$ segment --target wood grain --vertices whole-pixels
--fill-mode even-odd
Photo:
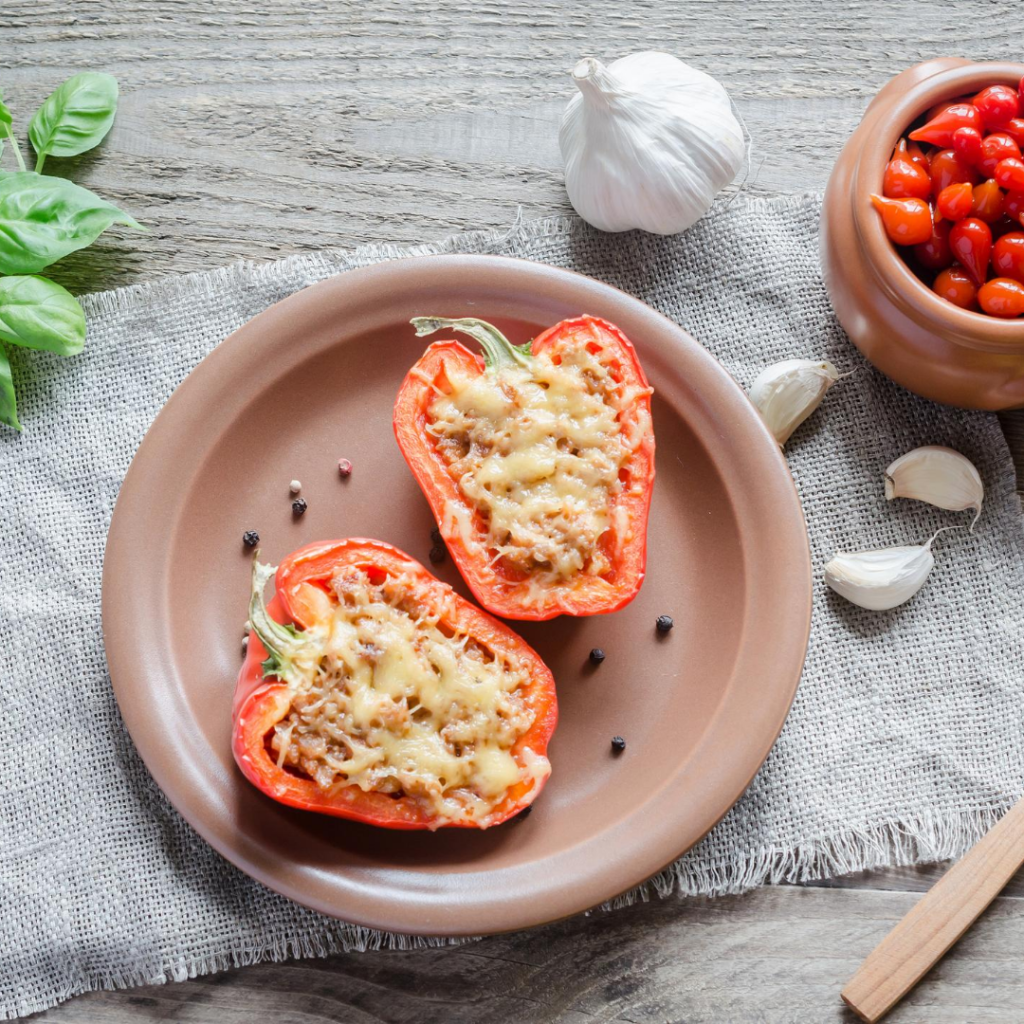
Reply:
[[[869,955],[841,992],[842,999],[860,1018],[873,1024],[887,1014],[957,941],[987,907],[1024,863],[1024,800],[1016,804],[975,846],[940,879]]]
[[[113,72],[122,84],[122,104],[114,129],[99,149],[72,161],[48,161],[47,172],[68,174],[127,209],[152,228],[145,236],[116,231],[57,265],[54,276],[75,291],[100,290],[160,276],[330,246],[437,239],[457,229],[508,226],[520,206],[527,217],[567,211],[556,140],[558,118],[571,90],[567,72],[580,55],[614,57],[650,47],[671,51],[720,78],[735,99],[755,141],[756,192],[821,190],[839,149],[876,89],[899,70],[924,58],[954,52],[975,59],[1019,59],[1020,34],[1002,30],[985,0],[822,5],[818,0],[592,0],[588,3],[457,0],[244,3],[239,0],[7,0],[0,5],[1,87],[22,131],[36,105],[65,76],[86,68]],[[81,997],[36,1018],[47,1021],[125,1024],[162,1020],[233,1024],[264,1018],[290,1024],[329,1021],[851,1021],[837,994],[860,961],[938,875],[938,869],[902,869],[831,881],[809,889],[783,887],[723,900],[672,900],[570,922],[457,950],[362,954],[240,970],[186,983]],[[890,1018],[894,1021],[1024,1021],[1024,976],[1018,951],[1024,939],[1024,882],[1018,877],[951,954]],[[1024,468],[1024,414],[1003,420]]]

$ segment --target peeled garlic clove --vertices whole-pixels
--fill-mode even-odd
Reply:
[[[794,431],[820,404],[829,388],[839,379],[839,374],[833,364],[826,360],[791,359],[769,366],[758,375],[750,389],[749,396],[779,444],[784,445]]]
[[[976,510],[971,525],[972,529],[981,513],[984,489],[980,475],[971,461],[955,450],[941,446],[924,446],[907,453],[892,463],[885,472],[885,499],[906,498],[923,501],[943,509],[953,511]]]
[[[825,582],[833,590],[852,603],[870,610],[888,610],[905,603],[920,590],[934,565],[931,547],[940,530],[924,545],[902,546],[853,553],[839,552],[825,567]]]

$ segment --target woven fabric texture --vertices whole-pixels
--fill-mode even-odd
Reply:
[[[267,890],[224,861],[182,821],[149,777],[119,719],[105,665],[99,616],[103,546],[119,485],[150,422],[181,380],[224,337],[267,306],[319,279],[380,260],[441,251],[509,254],[577,270],[635,294],[689,330],[746,386],[764,365],[788,357],[827,357],[850,375],[786,447],[808,520],[816,576],[812,636],[803,680],[784,732],[746,795],[701,845],[627,900],[671,892],[721,894],[780,879],[798,879],[961,854],[1024,790],[1024,605],[1021,520],[1011,460],[995,416],[938,407],[897,388],[865,365],[837,326],[819,277],[816,196],[760,200],[739,196],[681,236],[605,235],[569,218],[519,224],[507,234],[467,234],[434,246],[325,252],[173,279],[85,298],[90,335],[85,353],[72,360],[13,353],[25,434],[0,434],[0,477],[4,484],[0,556],[0,920],[0,1018],[27,1014],[91,988],[172,980],[256,961],[425,941],[375,933],[316,915]],[[937,565],[925,589],[908,605],[888,613],[864,613],[833,596],[821,583],[821,567],[835,551],[926,541],[936,528],[969,520],[913,502],[885,503],[881,473],[892,459],[921,443],[951,445],[976,462],[987,488],[985,508],[976,530],[944,533],[936,543]]]

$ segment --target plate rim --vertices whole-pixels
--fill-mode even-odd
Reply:
[[[452,937],[488,934],[536,926],[569,917],[613,899],[657,875],[703,839],[743,795],[766,760],[786,721],[802,676],[811,627],[813,584],[809,540],[800,497],[783,453],[743,391],[722,364],[680,325],[629,293],[584,274],[517,257],[475,254],[433,254],[392,259],[341,272],[297,291],[262,310],[216,345],[184,378],[154,418],[133,457],[118,494],[105,544],[102,579],[102,614],[104,650],[115,698],[131,740],[156,784],[183,819],[224,858],[263,885],[304,906],[355,925],[406,934]],[[139,673],[118,644],[110,644],[111,624],[134,609],[134,603],[114,584],[133,549],[146,541],[135,535],[133,509],[146,502],[139,467],[159,456],[160,450],[173,436],[178,408],[184,410],[197,378],[209,374],[211,365],[235,358],[252,334],[262,334],[265,323],[340,289],[341,297],[356,296],[366,283],[400,286],[401,278],[427,271],[432,274],[458,273],[467,262],[515,275],[565,281],[581,291],[596,290],[615,305],[630,307],[639,315],[657,320],[703,374],[701,381],[717,391],[717,402],[724,397],[732,429],[755,443],[772,466],[776,495],[792,504],[776,517],[776,529],[788,534],[788,553],[799,560],[786,577],[791,595],[785,616],[793,633],[786,639],[787,649],[772,665],[772,674],[789,680],[772,684],[771,691],[782,695],[771,718],[762,724],[751,756],[749,736],[743,761],[748,770],[737,774],[729,787],[728,802],[695,838],[691,833],[667,859],[624,884],[554,913],[537,913],[492,926],[457,904],[450,909],[456,920],[431,918],[429,913],[401,919],[356,912],[316,898],[285,880],[255,870],[237,848],[224,841],[208,823],[192,813],[188,802],[169,780],[152,734],[138,706],[127,696]],[[714,717],[690,756],[696,757],[712,729]]]

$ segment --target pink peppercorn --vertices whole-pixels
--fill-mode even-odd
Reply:
[[[352,464],[347,458],[341,458],[338,462],[338,469],[341,476],[346,478],[352,474]]]

